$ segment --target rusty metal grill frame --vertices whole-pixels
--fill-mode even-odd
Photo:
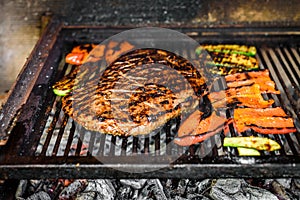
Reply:
[[[56,97],[51,91],[50,86],[61,77],[65,70],[65,66],[62,62],[65,53],[76,43],[83,43],[98,42],[122,31],[133,27],[118,27],[78,26],[66,25],[54,18],[37,44],[19,76],[11,92],[8,100],[0,114],[0,135],[3,140],[10,135],[6,145],[0,147],[0,179],[21,179],[44,178],[138,178],[196,178],[219,177],[248,177],[257,178],[288,177],[300,177],[300,151],[292,144],[295,139],[300,145],[299,124],[300,115],[299,90],[300,74],[298,74],[300,67],[300,31],[295,27],[284,28],[274,27],[217,27],[212,28],[202,27],[169,27],[187,34],[200,42],[246,43],[260,46],[258,53],[262,68],[270,68],[271,78],[275,80],[276,84],[284,93],[277,98],[276,102],[283,106],[296,119],[298,131],[291,140],[290,135],[285,136],[290,148],[290,153],[284,150],[274,153],[257,157],[242,157],[231,155],[201,158],[193,153],[193,146],[188,150],[189,154],[184,154],[174,162],[170,164],[165,164],[170,160],[175,160],[171,155],[161,155],[149,156],[141,155],[129,156],[122,154],[108,163],[103,163],[91,155],[79,156],[79,151],[76,151],[74,156],[68,156],[68,152],[61,156],[45,156],[45,149],[41,155],[35,155],[37,146]],[[151,161],[156,164],[143,164],[134,162],[135,156],[139,156],[139,160]],[[136,170],[145,170],[145,173],[127,172]],[[280,136],[274,136],[274,140],[281,141]],[[282,72],[291,78],[287,79],[282,76]],[[59,147],[55,146],[53,152],[57,152]],[[66,148],[69,152],[70,141]],[[155,145],[159,150],[159,142]],[[114,136],[111,141],[116,142]],[[73,122],[71,129],[75,128]],[[69,120],[66,115],[64,120]],[[274,67],[280,64],[280,68]]]

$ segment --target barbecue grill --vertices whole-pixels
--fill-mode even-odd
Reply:
[[[260,62],[260,69],[269,69],[271,78],[275,81],[277,88],[281,91],[281,95],[264,95],[266,99],[271,98],[275,100],[275,105],[283,107],[286,112],[293,117],[298,132],[284,135],[269,135],[265,136],[275,140],[282,146],[281,150],[259,156],[239,156],[235,148],[222,147],[221,140],[222,135],[218,135],[209,139],[203,144],[186,147],[180,147],[171,143],[177,128],[176,123],[179,119],[174,119],[167,123],[164,128],[148,137],[121,137],[108,135],[87,131],[62,112],[60,99],[52,91],[51,86],[73,67],[64,62],[65,55],[77,44],[90,43],[99,43],[111,36],[134,27],[107,27],[88,25],[75,25],[65,24],[58,18],[54,17],[28,59],[13,88],[7,101],[0,114],[0,134],[1,138],[0,165],[0,179],[27,179],[64,177],[71,178],[181,178],[234,177],[269,178],[276,177],[300,177],[300,62],[300,34],[299,27],[292,27],[284,28],[268,26],[256,26],[247,28],[231,25],[212,27],[165,27],[185,33],[200,43],[233,43],[255,45],[258,51],[257,56]],[[206,156],[200,156],[206,145],[213,145],[212,151],[208,152]],[[237,134],[231,129],[231,135]],[[84,147],[86,152],[82,153]]]

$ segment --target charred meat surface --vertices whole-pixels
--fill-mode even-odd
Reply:
[[[71,92],[66,95],[62,100],[63,104],[63,110],[72,117],[77,122],[82,125],[87,129],[115,135],[134,135],[147,134],[165,124],[168,120],[177,116],[182,112],[186,112],[195,109],[199,104],[199,100],[206,90],[205,80],[201,75],[198,69],[193,66],[189,61],[173,53],[162,50],[154,49],[140,49],[128,53],[116,60],[110,65],[105,70],[99,61],[99,66],[93,67],[87,65],[88,63],[82,65],[76,79],[78,83]]]

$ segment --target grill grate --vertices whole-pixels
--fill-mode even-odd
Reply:
[[[257,46],[258,52],[257,56],[262,69],[269,69],[271,77],[276,83],[277,88],[281,91],[281,95],[268,94],[263,97],[267,99],[271,98],[275,100],[275,106],[281,106],[290,115],[294,118],[297,132],[292,134],[282,135],[261,135],[252,131],[246,132],[245,135],[257,135],[271,138],[277,141],[283,148],[274,152],[264,152],[260,157],[239,157],[236,148],[222,147],[222,134],[214,136],[203,143],[189,147],[181,147],[171,143],[178,129],[179,118],[173,119],[160,130],[146,136],[132,137],[120,137],[102,134],[86,130],[77,124],[61,110],[61,104],[60,97],[56,97],[51,91],[50,86],[64,74],[69,72],[73,66],[64,63],[63,58],[73,45],[79,43],[98,42],[125,29],[119,28],[112,29],[96,27],[60,27],[61,29],[48,28],[48,32],[55,31],[48,39],[41,40],[31,57],[32,61],[27,63],[24,72],[40,61],[39,52],[46,44],[50,43],[49,52],[44,55],[47,59],[43,62],[32,81],[32,89],[19,95],[26,97],[24,104],[19,105],[20,110],[15,112],[15,117],[1,118],[5,125],[8,120],[10,137],[5,146],[1,147],[0,168],[0,178],[4,179],[13,178],[51,178],[55,177],[78,178],[120,177],[129,178],[167,177],[178,178],[236,177],[283,177],[287,176],[300,177],[300,101],[300,50],[299,46],[300,42],[299,33],[292,37],[284,32],[266,37],[265,30],[257,30],[255,34],[247,33],[240,33],[241,29],[229,29],[234,37],[228,37],[226,29],[216,30],[212,33],[205,35],[206,29],[179,29],[186,34],[192,33],[193,37],[200,42],[248,43]],[[216,90],[224,87],[224,83],[221,81],[214,86]],[[25,81],[22,75],[16,84],[16,88]],[[233,127],[230,127],[231,135],[237,135]],[[5,109],[13,105],[13,99],[7,104]],[[231,116],[230,110],[223,115]]]

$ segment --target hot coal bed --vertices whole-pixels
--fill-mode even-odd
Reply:
[[[58,19],[53,19],[28,60],[13,89],[9,98],[0,115],[2,125],[0,129],[2,142],[0,158],[0,177],[4,180],[0,191],[5,199],[166,199],[300,199],[300,137],[299,133],[300,105],[299,73],[300,65],[300,34],[297,28],[261,27],[248,28],[240,27],[195,28],[189,27],[166,27],[184,33],[200,43],[228,43],[253,45],[257,47],[261,69],[269,69],[272,78],[281,92],[281,95],[265,95],[264,99],[274,99],[277,106],[282,106],[294,119],[297,133],[283,135],[267,135],[283,146],[280,150],[273,152],[265,152],[260,156],[238,156],[236,148],[222,147],[220,136],[213,137],[201,144],[185,147],[181,147],[171,143],[177,130],[176,119],[169,121],[164,128],[148,136],[134,137],[120,137],[96,133],[92,131],[88,131],[81,127],[62,111],[60,98],[53,94],[51,86],[73,67],[63,61],[65,56],[76,44],[99,43],[111,36],[134,27],[117,27],[113,28],[92,26],[73,26],[64,24]],[[207,153],[206,146],[212,146],[212,150]],[[204,153],[208,154],[204,157],[198,156]],[[232,136],[237,134],[231,129]]]

